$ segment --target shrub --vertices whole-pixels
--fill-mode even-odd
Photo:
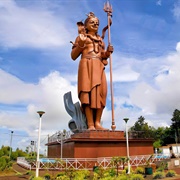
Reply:
[[[56,177],[60,177],[65,175],[65,172],[59,172],[56,176]]]
[[[50,174],[46,173],[44,176],[44,179],[47,180],[51,180],[51,178],[52,178]]]
[[[12,162],[11,162],[9,157],[7,156],[4,156],[0,157],[0,171],[4,171],[6,169],[10,169],[8,168],[12,167]]]
[[[120,174],[126,175],[126,170],[124,170],[126,169],[122,170],[121,169]]]
[[[110,180],[108,179],[112,180],[114,176],[115,178],[116,174],[116,171],[114,170],[113,172],[113,169],[109,169],[111,170],[104,170],[103,177],[101,179],[105,180],[103,179],[108,180]]]
[[[80,171],[76,171],[74,174],[74,180],[78,180],[82,179],[85,180],[83,179],[88,179],[89,175],[90,177],[90,172],[87,170],[78,170]]]
[[[65,174],[57,177],[56,176],[56,180],[70,180],[70,178],[68,178]]]
[[[100,178],[99,180],[118,180],[115,178],[113,178],[109,176],[108,177]],[[92,179],[94,180],[98,180],[99,179]]]
[[[172,177],[176,176],[176,172],[174,170],[170,170],[166,173],[166,177]]]
[[[158,171],[153,174],[153,179],[163,179],[165,177],[164,172]]]
[[[103,178],[105,173],[105,170],[101,167],[97,167],[99,168],[95,171],[94,172],[94,176],[97,176],[99,178]]]
[[[98,166],[94,166],[93,168],[93,172],[97,172],[96,173],[99,171],[99,167]]]
[[[164,170],[164,168],[162,167],[160,167],[155,170],[158,172],[163,172]]]
[[[27,170],[25,174],[26,175],[35,175],[35,172],[30,170]]]
[[[44,178],[40,177],[36,177],[32,178],[32,180],[44,180]]]
[[[136,174],[144,174],[144,168],[142,167],[137,167],[134,172]]]
[[[144,180],[143,175],[139,174],[133,174],[130,178],[130,180]]]
[[[0,159],[0,171],[3,171],[6,167],[7,164],[5,159],[6,158],[2,157]]]
[[[129,180],[128,176],[126,175],[120,175],[114,180]]]
[[[112,168],[111,170],[110,168],[108,172],[111,177],[113,177],[117,174],[116,173],[115,169]]]
[[[75,176],[76,171],[72,168],[68,169],[66,169],[65,174],[65,175],[71,179],[73,179]]]
[[[163,171],[168,169],[168,163],[166,162],[161,162],[160,166],[157,168],[157,171]]]

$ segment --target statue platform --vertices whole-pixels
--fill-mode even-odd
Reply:
[[[107,130],[99,131],[101,130],[89,131],[87,130],[82,132],[74,134],[68,139],[64,140],[62,147],[63,149],[62,157],[65,158],[94,158],[105,157],[122,156],[127,156],[126,139],[123,131],[113,131]],[[129,138],[129,152],[130,156],[141,155],[153,154],[153,140],[151,139],[139,138]],[[61,144],[56,141],[52,142],[48,142],[46,145],[48,146],[48,157],[51,158],[57,158],[61,157]]]
[[[71,138],[75,140],[76,139],[80,139],[85,140],[85,139],[87,140],[86,138],[88,138],[88,140],[94,140],[93,141],[96,139],[106,140],[109,139],[113,140],[118,139],[122,139],[126,138],[124,136],[124,132],[122,131],[117,131],[101,130],[93,130],[91,131],[88,130],[78,133],[72,135]]]

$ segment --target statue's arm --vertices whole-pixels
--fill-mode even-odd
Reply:
[[[74,60],[76,60],[82,52],[84,50],[85,46],[86,36],[82,34],[80,34],[76,39],[75,43],[73,45],[71,53],[71,58]]]

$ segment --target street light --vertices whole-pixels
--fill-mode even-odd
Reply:
[[[175,139],[177,152],[177,157],[179,157],[178,144],[178,139],[176,131],[175,132]]]
[[[38,138],[38,142],[37,155],[36,168],[36,177],[40,176],[39,175],[39,164],[40,166],[39,157],[40,143],[41,126],[41,119],[42,115],[46,112],[42,111],[37,111],[38,115],[39,113],[40,120],[39,125]]]
[[[12,147],[11,148],[12,144],[12,141],[13,131],[11,131],[11,137],[10,142],[10,146],[9,159],[11,157]]]
[[[130,164],[129,151],[129,147],[128,136],[127,123],[129,119],[130,118],[124,118],[123,120],[125,121],[126,127],[126,141],[127,151],[128,165],[128,170],[127,174],[130,174]]]
[[[61,144],[61,160],[63,157],[63,140],[65,135],[63,131],[61,132],[59,132],[57,140],[57,142]],[[59,142],[59,138],[60,136],[60,140]]]

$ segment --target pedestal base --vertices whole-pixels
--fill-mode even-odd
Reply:
[[[126,139],[124,136],[124,132],[122,131],[111,131],[107,130],[109,131],[85,131],[81,133],[73,134],[70,139],[67,139],[63,144],[63,153],[62,157],[65,158],[93,158],[106,157],[123,156],[127,156]],[[130,156],[141,155],[153,154],[153,143],[152,139],[129,139],[129,152]],[[48,157],[51,158],[58,158],[62,155],[60,155],[61,150],[61,146],[58,142],[47,143],[48,149]]]

